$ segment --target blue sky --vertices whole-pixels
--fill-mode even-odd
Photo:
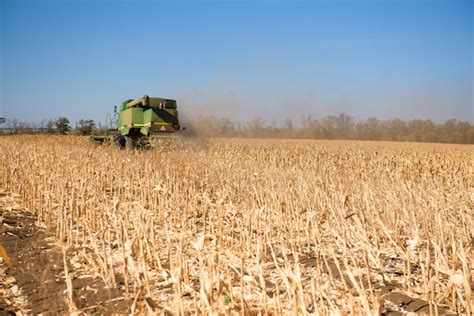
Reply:
[[[297,120],[307,112],[317,117],[345,112],[359,119],[375,116],[384,119],[399,117],[403,119],[430,118],[438,122],[452,118],[474,122],[473,85],[473,23],[474,8],[473,1],[442,0],[380,1],[223,1],[47,1],[0,0],[1,60],[0,116],[29,121],[66,116],[72,121],[82,118],[91,118],[100,121],[122,100],[147,94],[178,99],[182,115],[193,116],[200,113],[230,116],[241,121],[259,115],[267,121],[287,117]]]

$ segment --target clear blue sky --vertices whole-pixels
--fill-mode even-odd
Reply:
[[[430,118],[439,122],[451,118],[474,122],[473,85],[473,21],[474,1],[441,0],[399,1],[223,1],[24,1],[0,0],[1,56],[1,95],[0,116],[29,121],[66,116],[72,121],[87,118],[104,121],[106,113],[122,100],[146,94],[179,99],[182,114],[190,116],[203,112],[243,119],[259,115],[268,122],[284,115],[298,120],[304,112],[319,117],[344,111],[362,120],[372,115],[384,119],[399,117],[403,119]]]

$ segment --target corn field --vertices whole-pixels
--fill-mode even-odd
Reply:
[[[469,315],[473,313],[474,147],[469,145],[449,145],[409,143],[293,140],[216,139],[166,143],[147,151],[120,150],[112,146],[93,146],[84,138],[69,136],[20,136],[0,137],[0,190],[38,218],[38,224],[48,230],[65,253],[66,278],[71,279],[90,274],[120,293],[116,299],[129,299],[129,313],[135,313],[314,314],[380,314],[393,310],[406,312],[406,306],[393,301],[395,292],[426,302],[429,314],[445,310]],[[74,289],[68,285],[64,295],[70,311],[81,312]],[[3,206],[6,213],[13,208],[11,204]]]

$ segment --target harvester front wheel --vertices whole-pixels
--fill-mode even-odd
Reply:
[[[136,148],[136,142],[137,144],[136,140],[131,137],[126,137],[126,147],[131,150]]]
[[[116,144],[120,149],[124,149],[126,144],[126,140],[124,136],[120,134],[117,134],[113,136],[113,140],[114,144]]]

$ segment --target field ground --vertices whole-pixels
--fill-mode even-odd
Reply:
[[[398,312],[451,313],[473,314],[474,146],[415,143],[283,140],[223,139],[183,141],[161,144],[149,151],[122,151],[110,146],[98,147],[88,144],[85,138],[66,136],[0,136],[0,241],[10,254],[12,266],[7,270],[5,259],[0,264],[0,312],[126,312],[203,313],[211,311],[229,313],[317,314],[340,313],[365,314],[388,314]]]

